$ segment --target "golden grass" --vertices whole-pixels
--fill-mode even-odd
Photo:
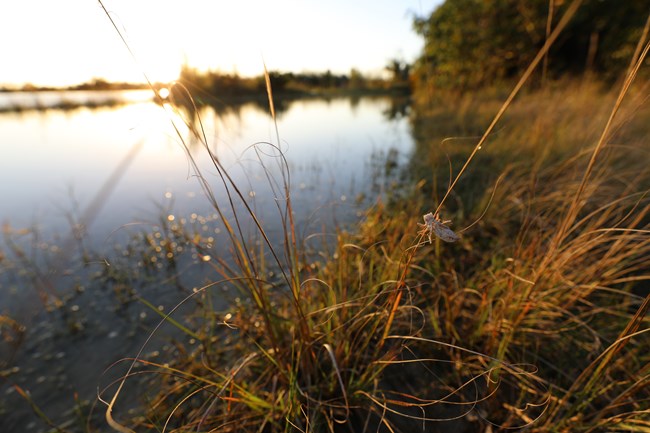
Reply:
[[[391,431],[431,431],[468,426],[477,429],[527,428],[536,431],[574,431],[627,430],[646,431],[649,366],[647,313],[650,246],[647,153],[648,132],[642,126],[649,110],[633,98],[646,87],[633,88],[627,110],[613,137],[593,166],[593,174],[582,187],[581,209],[550,260],[548,249],[582,181],[599,125],[616,99],[589,82],[569,90],[528,94],[510,106],[503,128],[491,139],[488,163],[477,156],[475,163],[488,179],[503,177],[496,190],[469,169],[447,208],[457,230],[483,216],[456,244],[424,243],[417,224],[439,194],[433,187],[444,188],[450,156],[453,169],[464,162],[452,152],[466,152],[468,147],[446,140],[447,152],[441,152],[436,134],[419,129],[437,123],[422,110],[413,123],[419,140],[410,173],[426,173],[413,189],[371,209],[356,234],[339,233],[334,251],[325,245],[319,255],[307,255],[301,241],[288,230],[285,242],[295,253],[282,255],[287,276],[272,282],[258,276],[267,274],[269,251],[249,249],[243,240],[238,247],[241,269],[219,268],[226,280],[214,283],[236,285],[243,299],[222,313],[211,309],[206,288],[195,295],[206,297],[203,326],[192,331],[201,343],[199,350],[184,353],[169,366],[138,360],[139,365],[157,371],[153,380],[157,393],[146,416],[135,421],[138,428],[167,426],[167,430],[288,431]],[[471,115],[446,128],[463,128]]]
[[[417,107],[412,124],[417,143],[409,169],[413,186],[369,211],[357,234],[338,233],[337,243],[314,254],[306,248],[291,219],[290,178],[284,156],[275,144],[266,144],[271,152],[257,152],[276,200],[284,237],[278,245],[271,242],[251,203],[211,151],[200,127],[193,131],[212,158],[217,179],[227,195],[226,203],[217,202],[211,185],[188,156],[207,197],[226,226],[235,265],[220,261],[214,267],[224,277],[191,295],[202,300],[201,323],[191,334],[200,341],[197,351],[182,351],[169,366],[134,357],[121,380],[100,394],[108,395],[106,417],[113,429],[131,433],[132,427],[170,431],[431,431],[471,427],[475,430],[526,428],[532,431],[650,430],[650,353],[647,282],[650,278],[650,213],[646,85],[633,85],[634,67],[617,94],[600,91],[592,81],[575,81],[515,98],[561,29],[559,24],[505,103],[466,96],[446,101],[443,108]],[[128,378],[152,371],[152,400],[147,413],[136,420],[114,419],[113,408]],[[426,245],[417,223],[434,208],[453,221],[453,229],[464,234],[459,243]],[[225,285],[235,286],[241,297],[225,311],[213,311],[207,292]],[[245,238],[242,226],[247,220],[257,229],[257,239]],[[638,67],[642,64],[647,49],[639,51]],[[580,2],[574,1],[568,10],[571,14]],[[280,277],[268,279],[270,270]]]

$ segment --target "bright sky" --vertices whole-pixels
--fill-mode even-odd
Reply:
[[[96,0],[3,0],[0,5],[0,86],[30,83],[41,86],[61,86],[85,82],[96,77],[116,81],[142,82],[144,70],[153,81],[170,81],[178,77],[180,66],[185,62],[194,67],[240,73],[245,76],[261,75],[264,60],[270,70],[301,72],[305,71],[347,73],[354,67],[365,73],[379,73],[390,58],[415,59],[424,43],[412,30],[413,16],[429,14],[443,0],[123,0],[104,0],[105,5],[126,37],[137,61],[132,58]]]

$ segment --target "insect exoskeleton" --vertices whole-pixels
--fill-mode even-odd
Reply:
[[[423,227],[424,227],[423,232],[427,234],[430,243],[432,243],[433,235],[446,242],[455,242],[459,240],[460,236],[444,224],[451,222],[449,221],[442,221],[438,215],[430,212],[422,216],[425,224],[418,224]]]

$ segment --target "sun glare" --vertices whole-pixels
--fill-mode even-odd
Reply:
[[[0,14],[0,38],[20,42],[3,47],[3,56],[22,60],[4,64],[0,85],[66,86],[88,82],[96,78],[117,82],[143,82],[145,75],[151,82],[168,82],[178,79],[181,66],[187,64],[200,70],[215,70],[247,76],[262,75],[265,62],[268,69],[298,72],[331,70],[336,73],[347,73],[352,67],[367,72],[383,69],[386,59],[404,54],[410,58],[420,43],[403,11],[409,7],[417,9],[413,0],[399,6],[388,3],[376,5],[368,0],[353,4],[337,0],[327,6],[290,0],[238,2],[212,2],[201,0],[189,0],[181,5],[170,0],[145,0],[134,2],[119,0],[103,0],[106,11],[96,3],[72,0],[75,17],[64,13],[56,3],[27,0],[9,3],[11,8]],[[26,28],[8,17],[30,15],[33,19],[32,27]],[[30,31],[36,27],[48,38],[34,38]],[[402,33],[391,32],[389,38],[383,29],[389,27]],[[39,14],[28,15],[37,6]],[[333,24],[341,31],[331,32]],[[25,57],[25,51],[34,55]],[[352,33],[343,29],[355,29]]]

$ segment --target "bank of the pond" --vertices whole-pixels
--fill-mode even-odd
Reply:
[[[650,189],[647,148],[649,115],[641,93],[632,92],[609,136],[607,153],[596,155],[596,167],[580,189],[594,147],[609,117],[615,96],[585,82],[582,86],[523,95],[511,106],[496,133],[484,144],[441,208],[439,216],[461,239],[448,244],[424,231],[422,215],[435,211],[447,188],[474,149],[477,136],[499,106],[500,100],[477,102],[472,96],[446,101],[444,106],[419,106],[409,114],[410,127],[415,139],[414,150],[404,165],[382,160],[381,170],[397,170],[398,185],[366,211],[353,229],[305,233],[291,218],[301,201],[275,195],[281,223],[274,238],[267,233],[268,213],[257,223],[243,207],[235,214],[223,214],[218,200],[215,219],[164,213],[155,231],[142,231],[114,268],[143,263],[135,274],[103,274],[126,299],[137,282],[162,276],[183,283],[173,275],[186,264],[211,270],[205,285],[180,292],[192,313],[175,312],[153,336],[168,342],[168,351],[145,353],[137,363],[127,360],[110,367],[105,384],[116,378],[114,385],[100,391],[103,401],[110,401],[123,377],[127,378],[111,414],[117,422],[138,431],[168,429],[251,431],[283,429],[338,431],[338,426],[358,430],[476,431],[519,428],[535,431],[626,429],[649,421],[641,403],[650,399],[643,374],[650,363],[647,310],[650,305],[647,262],[650,203],[644,192]],[[156,298],[151,306],[133,301],[155,322],[181,300],[159,306]],[[233,259],[213,253],[215,220]],[[137,345],[148,335],[152,325],[123,339]],[[103,424],[101,406],[92,410],[93,422]],[[566,208],[578,205],[575,220],[567,222]],[[116,360],[135,352],[114,347]],[[189,254],[185,264],[174,253],[179,247]],[[589,200],[574,200],[579,191]]]
[[[566,208],[574,201],[594,148],[580,145],[599,140],[616,96],[585,84],[578,89],[525,94],[509,110],[498,133],[485,143],[439,214],[462,239],[452,244],[429,238],[421,225],[423,214],[434,211],[447,186],[463,164],[478,139],[458,133],[479,131],[495,104],[474,104],[471,97],[447,102],[446,108],[418,108],[412,118],[416,145],[401,191],[369,210],[356,232],[339,234],[336,246],[315,256],[303,255],[300,244],[287,243],[277,251],[287,258],[283,276],[270,282],[250,272],[256,259],[233,274],[230,282],[249,296],[221,311],[206,308],[197,350],[188,351],[169,366],[158,365],[157,389],[151,387],[154,404],[138,418],[119,417],[125,425],[156,429],[166,420],[175,428],[221,428],[228,431],[257,431],[264,428],[335,430],[337,423],[356,430],[392,429],[437,431],[527,428],[531,431],[623,429],[648,422],[642,403],[650,398],[643,374],[650,362],[647,311],[650,301],[647,289],[648,225],[650,175],[647,170],[648,111],[633,92],[610,139],[619,144],[598,155],[596,169],[582,187],[589,200],[579,202],[577,217],[561,237]]]

